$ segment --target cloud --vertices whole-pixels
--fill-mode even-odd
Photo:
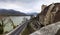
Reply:
[[[0,8],[8,9],[12,9],[24,12],[27,13],[25,12],[30,12],[34,11],[34,7],[36,6],[37,1],[38,1],[40,0],[35,1],[37,0],[0,0]],[[2,6],[2,4],[3,4],[3,5]],[[35,10],[36,10],[36,9],[35,8]]]
[[[60,0],[0,0],[0,9],[4,8],[5,9],[12,9],[16,10],[27,13],[28,12],[35,12],[40,13],[41,11],[41,5],[43,4],[48,5],[52,3],[60,2]]]
[[[30,3],[40,1],[38,0],[0,0],[0,2],[19,2],[26,3]]]

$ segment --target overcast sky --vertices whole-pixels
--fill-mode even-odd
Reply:
[[[12,9],[26,13],[29,12],[30,13],[31,12],[35,12],[40,13],[41,11],[41,5],[43,4],[48,5],[52,3],[60,2],[60,0],[0,0],[0,9]]]

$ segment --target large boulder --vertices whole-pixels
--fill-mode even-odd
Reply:
[[[29,35],[60,35],[60,22],[55,23],[44,27],[43,27],[39,30]]]

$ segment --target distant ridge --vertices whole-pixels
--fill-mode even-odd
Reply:
[[[39,13],[34,12],[32,13],[25,13],[28,15],[37,15]]]
[[[10,9],[11,10],[4,9],[0,9],[0,15],[7,16],[25,16],[26,14],[21,12]]]

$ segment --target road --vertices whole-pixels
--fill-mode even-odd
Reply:
[[[23,29],[27,27],[29,21],[27,21],[22,25],[20,25],[16,28],[7,34],[5,35],[20,35],[20,34],[23,30]]]

